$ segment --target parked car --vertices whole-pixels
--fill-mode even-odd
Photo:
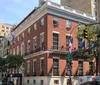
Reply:
[[[93,81],[89,82],[86,82],[80,85],[100,85],[98,81]]]

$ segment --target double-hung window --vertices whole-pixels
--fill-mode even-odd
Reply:
[[[59,34],[53,33],[53,49],[58,49],[59,43]]]
[[[36,76],[36,60],[33,60],[33,76]]]
[[[43,76],[44,74],[44,59],[40,59],[40,75]]]
[[[30,40],[28,40],[27,45],[27,53],[29,56],[30,52]]]
[[[55,76],[59,76],[59,59],[53,59],[53,75]]]
[[[44,32],[40,34],[40,46],[41,50],[44,50]]]
[[[37,38],[35,36],[33,39],[33,51],[35,51],[37,47]]]

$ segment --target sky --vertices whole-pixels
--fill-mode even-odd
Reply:
[[[13,24],[17,24],[21,22],[24,18],[26,16],[35,8],[33,7],[38,7],[38,0],[0,0],[0,22],[5,23]],[[60,3],[60,0],[50,0],[55,2],[57,3]]]

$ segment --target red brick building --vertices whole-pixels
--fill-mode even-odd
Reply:
[[[47,85],[57,85],[55,84],[62,85],[66,85],[67,83],[69,69],[68,66],[68,61],[66,61],[66,56],[69,50],[69,41],[70,37],[73,37],[73,45],[75,49],[78,49],[79,44],[76,34],[78,32],[79,26],[78,28],[79,23],[85,24],[94,23],[95,23],[95,18],[89,15],[76,11],[73,9],[64,8],[63,6],[56,4],[52,2],[46,2],[41,6],[35,9],[23,20],[18,24],[14,30],[15,36],[15,40],[13,41],[11,41],[10,48],[10,53],[13,54],[19,54],[24,56],[25,60],[24,68],[25,68],[23,80],[23,85]],[[90,61],[84,61],[84,58],[74,58],[72,62],[72,76],[83,75],[93,75],[95,74],[94,67],[94,62]],[[14,82],[18,81],[17,78],[13,78],[15,79]],[[9,72],[14,73],[13,69]]]

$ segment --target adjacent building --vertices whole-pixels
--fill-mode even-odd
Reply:
[[[100,21],[100,8],[99,10],[100,6],[100,0],[61,0],[61,5],[67,6],[77,10],[79,10],[85,13],[91,14],[96,17],[97,20]]]
[[[74,64],[70,65],[66,59],[67,52],[68,54],[69,52],[69,41],[72,36],[73,40],[73,45],[75,49],[78,49],[80,44],[79,45],[80,42],[78,41],[76,33],[78,32],[80,22],[82,24],[86,24],[95,23],[95,17],[86,14],[82,12],[79,12],[73,9],[65,7],[49,1],[47,1],[39,7],[34,9],[31,13],[20,22],[14,29],[15,39],[10,42],[10,48],[9,50],[10,54],[17,54],[23,55],[24,59],[25,57],[24,69],[25,69],[24,73],[23,78],[17,78],[17,75],[15,77],[14,72],[17,74],[16,71],[14,69],[10,69],[9,72],[12,76],[11,77],[14,82],[20,85],[66,85],[70,82],[68,82],[70,73],[70,66],[72,69],[72,76],[77,75],[81,76],[86,75],[95,75],[95,62],[86,60],[86,57],[77,57],[73,58],[72,63]]]
[[[0,23],[0,36],[2,36],[8,38],[10,35],[11,30],[13,27],[13,25],[4,23]]]

